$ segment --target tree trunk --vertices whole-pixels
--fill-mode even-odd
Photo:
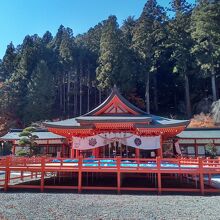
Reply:
[[[217,101],[217,93],[216,90],[217,92],[216,87],[216,76],[214,70],[212,72],[211,79],[212,89],[213,101]]]
[[[94,87],[93,91],[94,93],[94,100],[95,106],[99,105],[97,103],[97,87]],[[93,103],[92,108],[94,105]]]
[[[60,104],[60,112],[62,115],[63,103],[62,96],[63,98],[62,91],[62,79],[60,76],[58,82],[59,80],[59,90]]]
[[[79,114],[82,115],[82,97],[83,93],[82,88],[82,84],[83,72],[82,74],[83,71],[82,66],[82,62],[80,62],[80,74],[79,81],[79,85],[80,89],[79,87],[80,92],[79,97],[79,101],[80,109],[78,110],[80,110]]]
[[[65,79],[66,81],[65,76],[67,75],[64,75],[63,78],[63,113],[65,116],[66,112],[66,92]]]
[[[69,119],[70,109],[70,71],[68,71],[67,86],[67,111],[68,117]]]
[[[101,104],[102,100],[102,94],[101,89],[97,90],[99,91],[99,104]]]
[[[155,71],[153,79],[154,85],[154,90],[153,88],[154,96],[154,108],[157,113],[158,111],[158,99],[157,84],[157,75]]]
[[[90,67],[88,63],[88,68],[87,72],[88,70],[87,74],[88,72],[87,79],[87,112],[89,112],[90,108]]]
[[[77,114],[77,81],[78,83],[77,78],[77,74],[78,76],[77,70],[76,70],[74,82],[74,118]]]
[[[80,106],[80,110],[79,108],[80,111],[79,114],[82,115],[82,93],[83,95],[82,86],[82,80],[80,76],[80,83],[79,81],[80,85],[79,83],[80,89],[80,95],[79,100],[80,104],[79,102]]]
[[[150,102],[149,87],[149,73],[148,71],[146,81],[145,96],[146,107],[146,111],[149,115],[150,113]]]
[[[187,74],[185,74],[185,94],[186,108],[187,117],[190,118],[191,116],[191,104],[190,99],[189,86],[189,82]]]

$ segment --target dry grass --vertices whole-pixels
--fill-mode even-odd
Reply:
[[[195,114],[193,118],[192,118],[190,123],[188,127],[191,128],[195,128],[199,127],[206,128],[211,128],[216,127],[215,124],[214,120],[213,119],[210,114],[207,114],[201,113],[197,115],[196,116]]]

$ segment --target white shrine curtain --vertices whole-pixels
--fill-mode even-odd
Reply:
[[[93,149],[97,147],[103,146],[113,142],[117,141],[122,144],[133,147],[141,149],[149,150],[156,149],[160,148],[160,136],[150,136],[144,137],[146,136],[140,136],[129,133],[102,133],[104,134],[100,134],[83,138],[78,137],[74,137],[73,140],[73,146],[72,146],[74,149],[83,150]]]

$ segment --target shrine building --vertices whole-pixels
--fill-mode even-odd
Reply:
[[[107,158],[118,156],[129,158],[147,158],[159,156],[163,158],[163,151],[166,151],[167,142],[173,144],[173,139],[186,128],[189,123],[189,120],[179,120],[171,119],[150,114],[148,114],[132,104],[122,96],[116,87],[114,87],[109,97],[97,107],[91,111],[83,115],[78,117],[60,121],[43,123],[50,132],[67,138],[68,142],[70,145],[70,158],[78,158],[80,155],[84,157]],[[181,153],[180,149],[176,148],[177,153]]]

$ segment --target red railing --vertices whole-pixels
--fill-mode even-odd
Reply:
[[[34,158],[18,157],[5,157],[0,159],[0,170],[4,170],[7,166],[11,169],[21,168],[31,169],[35,169],[44,167],[45,169],[50,168],[50,169],[54,168],[67,169],[65,168],[73,169],[77,169],[81,168],[82,170],[107,169],[112,169],[116,168],[120,170],[143,170],[154,169],[163,171],[166,170],[196,170],[203,169],[204,173],[207,170],[214,170],[219,171],[220,167],[220,159],[200,158],[195,159],[177,158],[140,158],[123,158],[119,157],[115,158],[72,158],[74,159],[66,158],[52,158],[38,157]]]
[[[0,182],[4,182],[1,185],[6,191],[9,187],[10,180],[19,178],[23,181],[25,172],[29,173],[31,178],[36,177],[40,178],[40,186],[32,185],[10,185],[11,188],[38,188],[42,191],[46,188],[71,188],[78,189],[79,193],[83,189],[97,189],[101,187],[89,186],[82,186],[82,173],[97,172],[112,172],[117,174],[117,187],[105,187],[105,189],[117,189],[118,193],[121,190],[131,190],[136,188],[132,188],[121,187],[121,174],[126,173],[145,173],[157,179],[157,188],[142,188],[138,190],[156,190],[160,193],[163,191],[192,191],[197,192],[200,190],[201,193],[219,191],[219,189],[205,189],[204,184],[204,174],[208,174],[210,183],[210,175],[215,174],[220,174],[220,159],[200,158],[151,158],[123,158],[119,157],[113,158],[82,158],[82,157],[70,159],[71,158],[48,158],[42,157],[36,158],[14,157],[2,157],[0,160],[0,172],[4,173],[4,177]],[[197,181],[198,178],[200,182],[200,189],[189,189],[165,188],[162,187],[162,174],[167,175],[177,174],[184,178],[186,174],[189,178],[194,177],[193,181]],[[47,172],[56,173],[74,172],[77,176],[78,182],[78,186],[45,186],[44,182]],[[11,170],[21,172],[20,177],[10,177]]]

